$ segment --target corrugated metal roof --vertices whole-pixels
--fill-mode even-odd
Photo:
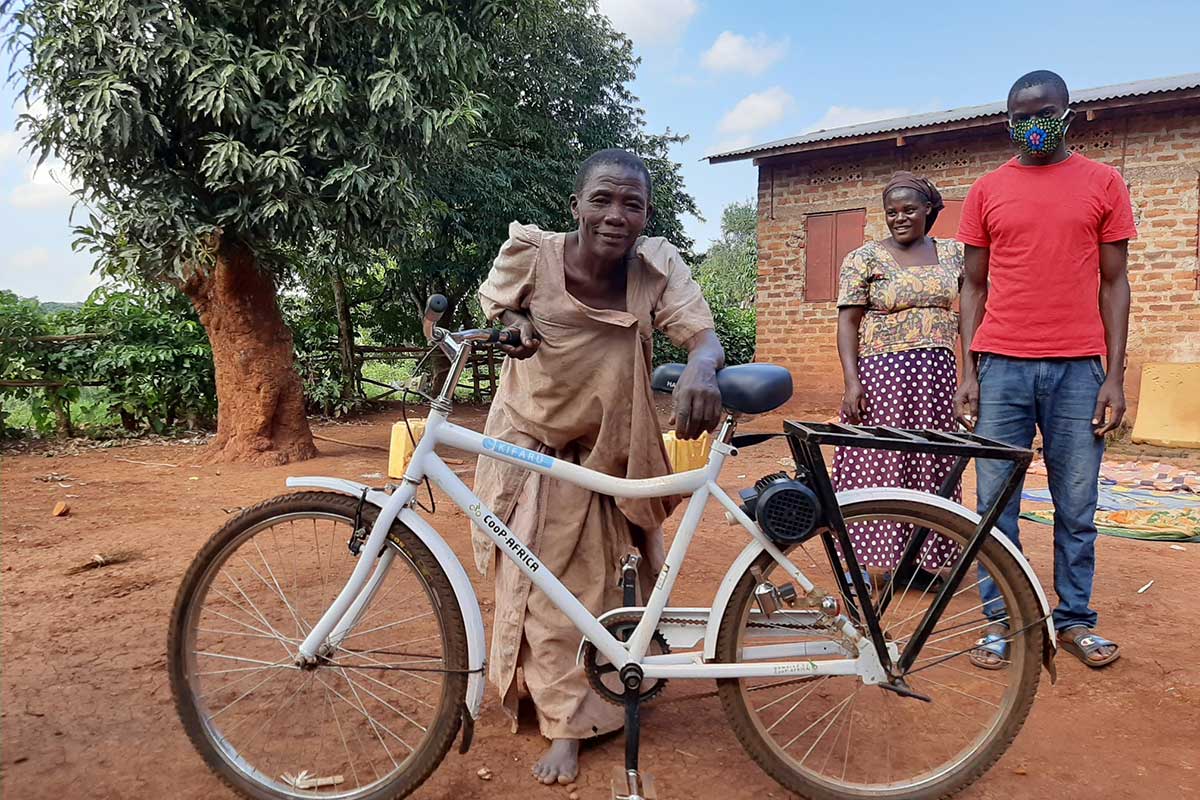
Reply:
[[[764,152],[803,144],[904,130],[914,130],[935,125],[1003,115],[1006,109],[1006,100],[994,103],[867,122],[856,125],[818,131],[706,156],[709,161],[716,159],[727,160],[754,156]],[[1072,104],[1083,104],[1128,97],[1200,88],[1200,72],[1183,75],[1157,78],[1094,88],[1072,93]]]

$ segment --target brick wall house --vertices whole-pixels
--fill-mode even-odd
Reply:
[[[824,131],[712,156],[711,163],[753,158],[758,170],[758,319],[757,360],[784,364],[793,372],[798,400],[834,406],[842,391],[835,339],[837,275],[843,255],[866,241],[888,236],[879,194],[893,172],[906,168],[935,182],[948,204],[932,233],[947,238],[956,232],[962,201],[974,180],[1014,155],[1006,137],[1003,102]],[[1127,393],[1131,407],[1136,404],[1142,363],[1200,361],[1200,73],[1196,74],[1074,92],[1072,106],[1079,113],[1068,134],[1072,150],[1119,168],[1129,185],[1140,238],[1130,245],[1129,271],[1132,290]]]

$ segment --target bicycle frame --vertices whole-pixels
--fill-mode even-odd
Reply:
[[[793,675],[858,675],[869,685],[887,680],[872,643],[862,637],[844,614],[835,618],[838,633],[858,648],[854,658],[812,661],[814,641],[791,644],[798,660],[727,664],[704,663],[699,656],[684,664],[679,656],[647,655],[650,645],[709,498],[715,498],[806,594],[816,587],[764,534],[716,482],[725,459],[737,451],[727,443],[734,423],[727,419],[711,447],[708,463],[699,470],[645,479],[618,478],[498,440],[448,422],[447,410],[433,407],[399,488],[388,497],[362,549],[366,553],[381,552],[393,520],[414,500],[419,483],[428,476],[571,621],[582,635],[618,669],[631,662],[641,665],[646,678],[733,678]],[[681,523],[639,622],[628,641],[620,641],[609,632],[503,522],[499,520],[438,456],[436,449],[443,445],[499,460],[615,497],[646,498],[690,494]],[[342,591],[299,647],[300,658],[315,659],[328,640],[339,641],[349,632],[380,584],[392,560],[385,554],[372,571],[373,559],[361,557]],[[769,645],[771,655],[788,656],[789,645]]]

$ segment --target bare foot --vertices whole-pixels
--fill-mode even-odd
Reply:
[[[579,739],[555,739],[539,761],[533,766],[532,771],[535,777],[543,784],[550,785],[555,783],[568,784],[574,781],[578,774]]]

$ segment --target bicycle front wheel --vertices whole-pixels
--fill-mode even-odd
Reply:
[[[961,790],[982,775],[1005,751],[1026,719],[1038,686],[1044,642],[1038,600],[1019,564],[1002,545],[988,538],[905,678],[910,686],[932,702],[900,696],[877,686],[866,686],[855,676],[721,680],[718,691],[732,727],[749,755],[782,786],[810,800],[844,800],[851,798],[934,800]],[[749,569],[735,590],[721,624],[716,651],[720,662],[754,661],[756,651],[778,660],[778,654],[750,649],[762,645],[808,645],[813,661],[848,658],[828,632],[803,624],[803,616],[777,612],[764,617],[753,597],[759,579]],[[901,499],[855,503],[841,508],[847,523],[908,524],[927,529],[962,547],[975,530],[970,521],[937,506]],[[874,575],[872,602],[878,604],[883,594],[893,595],[880,620],[886,639],[902,651],[938,593],[937,587],[918,580],[915,573],[911,579]],[[970,663],[968,653],[989,626],[980,598],[977,565],[983,565],[994,579],[1005,608],[999,620],[1010,630],[1007,657],[995,670],[983,670]],[[817,585],[832,589],[837,585],[819,541],[792,550],[790,556]],[[769,580],[783,573],[765,552],[751,569]]]
[[[406,796],[439,765],[458,731],[466,684],[467,648],[461,613],[447,577],[423,543],[401,523],[394,523],[386,546],[392,551],[390,570],[356,624],[341,641],[329,644],[316,667],[302,669],[295,663],[299,645],[342,588],[358,560],[346,547],[354,528],[358,501],[340,494],[309,492],[278,497],[241,512],[212,537],[191,565],[177,594],[168,641],[168,669],[177,710],[188,736],[213,772],[234,790],[257,800],[293,800],[316,797],[349,800],[381,800]],[[368,504],[362,511],[362,523],[369,529],[378,511]]]

